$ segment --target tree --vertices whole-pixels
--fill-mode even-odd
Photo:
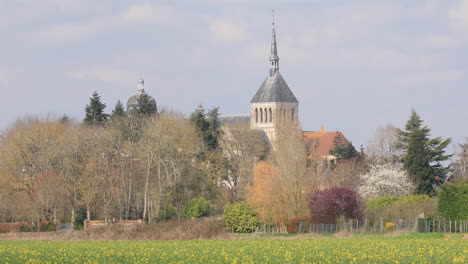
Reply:
[[[223,125],[223,135],[220,139],[220,146],[225,157],[225,163],[226,171],[222,176],[223,183],[229,188],[230,194],[230,201],[235,202],[245,198],[245,187],[252,183],[252,172],[255,162],[265,158],[268,148],[268,143],[261,131],[250,129],[249,124],[240,122],[238,123]]]
[[[337,133],[335,137],[333,143],[334,143],[334,147],[331,151],[330,149],[330,154],[336,157],[336,161],[348,160],[353,158],[357,158],[360,156],[359,154],[354,147],[351,142],[346,142],[342,136],[341,133]]]
[[[441,188],[439,192],[439,202],[438,207],[439,211],[442,215],[448,219],[457,219],[464,220],[468,218],[468,181],[460,181],[462,182],[444,184]]]
[[[445,155],[445,149],[451,142],[450,138],[443,140],[440,136],[433,139],[429,138],[431,129],[427,126],[422,126],[423,122],[414,109],[412,109],[410,117],[406,124],[405,130],[399,130],[399,134],[398,147],[404,151],[403,161],[404,161],[403,167],[407,172],[410,178],[416,186],[416,192],[419,194],[427,194],[431,196],[435,195],[435,186],[443,182],[449,171],[448,167],[443,166],[443,162],[448,160],[452,155]]]
[[[254,231],[256,227],[260,226],[260,220],[256,211],[250,204],[244,201],[245,202],[240,202],[233,204],[229,204],[225,205],[223,214],[224,218],[224,222],[227,229],[232,231],[241,233],[252,232]]]
[[[468,180],[468,139],[467,137],[467,142],[459,145],[461,149],[459,153],[457,155],[457,159],[453,165],[454,170],[453,173],[450,178],[450,181],[459,181]]]
[[[385,164],[389,163],[393,164],[398,163],[401,158],[401,151],[399,151],[397,147],[398,135],[398,130],[395,126],[391,124],[387,124],[386,126],[378,126],[374,133],[373,137],[369,142],[366,153],[368,154],[370,158],[372,163],[377,164]]]
[[[112,110],[111,119],[113,120],[117,118],[121,118],[125,116],[126,114],[123,106],[120,100],[118,100],[113,111]]]
[[[403,169],[395,167],[387,163],[388,164],[376,165],[372,165],[369,171],[365,174],[361,176],[359,192],[363,197],[372,198],[382,196],[403,196],[410,195],[414,190],[414,186],[407,174]]]
[[[151,98],[148,94],[144,93],[140,94],[137,99],[138,105],[134,110],[137,114],[145,116],[151,116],[156,114],[157,112],[157,107],[156,103],[153,98]]]
[[[290,219],[304,216],[308,210],[308,193],[310,192],[312,180],[308,172],[307,165],[307,148],[302,136],[302,130],[297,126],[285,125],[279,127],[276,140],[269,158],[268,163],[261,163],[255,168],[254,183],[249,195],[250,199],[254,205],[258,206],[262,213],[263,218],[270,218],[276,224],[286,225]]]
[[[218,148],[219,144],[219,140],[221,132],[219,118],[219,108],[214,108],[205,113],[203,106],[199,105],[197,109],[191,114],[190,119],[194,125],[203,140],[204,145],[208,151],[212,151]]]
[[[85,107],[85,111],[86,115],[85,114],[84,122],[89,125],[101,125],[106,121],[108,120],[108,115],[104,113],[104,110],[106,106],[105,104],[101,102],[101,99],[98,93],[95,91],[90,99],[90,103]]]
[[[344,217],[346,219],[354,219],[362,221],[364,217],[364,204],[358,193],[348,188],[340,187],[332,187],[327,189],[314,191],[311,195],[310,206],[313,222],[318,223],[332,224],[337,222],[340,217]]]

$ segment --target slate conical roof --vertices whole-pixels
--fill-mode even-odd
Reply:
[[[298,103],[298,101],[285,81],[278,71],[271,76],[268,76],[262,84],[255,95],[251,101],[251,103],[270,102],[283,102]]]
[[[276,36],[275,31],[274,24],[273,22],[272,34],[272,38],[270,60],[270,76],[267,77],[251,101],[251,103],[272,102],[281,102],[298,103],[296,98],[287,84],[279,72],[279,58],[277,52]]]

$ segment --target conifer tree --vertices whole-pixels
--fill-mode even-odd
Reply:
[[[440,137],[430,139],[430,128],[427,126],[423,126],[423,121],[413,108],[410,117],[406,124],[405,130],[399,130],[398,135],[399,133],[398,147],[404,151],[403,162],[403,167],[407,172],[410,178],[416,186],[416,192],[419,194],[435,195],[435,186],[443,181],[449,171],[448,167],[443,166],[442,162],[447,161],[452,155],[445,155],[445,149],[451,142],[450,138],[444,140]]]
[[[122,104],[120,100],[118,100],[116,105],[113,111],[112,112],[111,117],[112,119],[124,117],[126,114]]]
[[[341,133],[337,133],[334,139],[333,144],[334,142],[334,147],[330,152],[331,155],[335,156],[337,161],[346,160],[348,160],[352,158],[356,158],[360,156],[360,155],[356,150],[350,141],[350,143],[344,143],[342,142],[346,142],[341,135]]]
[[[148,94],[144,93],[143,93],[137,98],[138,105],[134,110],[134,112],[140,115],[150,116],[156,114],[157,112],[157,108],[156,103],[152,100],[151,99]]]
[[[101,99],[98,93],[95,91],[90,99],[90,103],[85,107],[86,116],[85,114],[84,122],[89,125],[100,125],[104,123],[104,122],[108,120],[108,115],[104,113],[104,110],[106,106],[105,104],[101,102]]]
[[[219,145],[219,139],[221,131],[220,132],[219,112],[219,108],[214,108],[206,113],[204,108],[200,105],[191,115],[190,119],[192,123],[193,123],[200,134],[203,140],[204,144],[210,152],[211,151],[217,149]]]

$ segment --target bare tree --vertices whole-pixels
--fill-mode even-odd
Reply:
[[[384,126],[378,126],[375,131],[372,139],[369,141],[366,152],[375,164],[376,163],[381,164],[386,163],[390,163],[394,164],[400,160],[401,152],[397,147],[398,137],[398,130],[393,124],[388,124]]]
[[[254,164],[267,154],[268,144],[266,137],[264,137],[261,131],[255,130],[251,130],[248,123],[234,123],[236,124],[226,125],[222,128],[224,132],[220,143],[223,151],[222,153],[226,161],[225,164],[227,170],[222,177],[223,184],[227,186],[231,194],[230,199],[231,202],[244,198],[245,186],[252,184],[252,172]]]
[[[453,181],[468,180],[468,138],[467,138],[465,143],[459,144],[460,151],[458,152],[456,156],[456,160],[453,165],[454,170],[451,177],[448,179]]]

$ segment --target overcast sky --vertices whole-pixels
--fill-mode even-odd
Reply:
[[[81,120],[92,92],[97,89],[110,112],[119,98],[123,103],[136,92],[138,77],[144,77],[146,91],[155,98],[159,106],[188,114],[201,104],[207,107],[219,106],[223,114],[249,114],[249,102],[268,73],[268,61],[271,36],[271,9],[275,10],[280,71],[300,102],[300,119],[304,130],[318,130],[322,123],[328,131],[340,130],[357,146],[366,145],[379,124],[391,123],[403,127],[413,106],[431,128],[433,136],[452,137],[455,143],[463,142],[468,133],[468,0],[257,0],[171,0],[149,1],[95,0],[0,0],[0,129],[8,127],[16,118],[27,115],[68,115]]]

